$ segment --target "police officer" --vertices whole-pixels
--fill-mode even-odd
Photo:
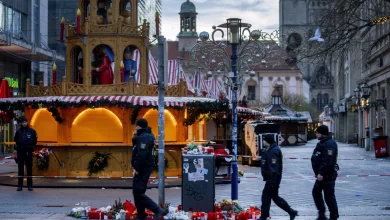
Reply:
[[[329,135],[329,130],[326,125],[322,125],[317,128],[316,133],[316,137],[318,138],[319,142],[314,150],[312,157],[311,156],[312,167],[315,174],[316,180],[312,193],[315,204],[318,210],[318,220],[325,220],[329,219],[325,215],[325,207],[323,198],[322,191],[324,192],[325,200],[326,203],[330,212],[330,219],[333,220],[339,218],[337,202],[335,195],[335,183],[337,176],[338,164],[337,166],[338,147],[335,141]]]
[[[33,186],[32,177],[32,156],[35,146],[37,143],[37,135],[36,131],[28,126],[27,119],[22,116],[19,120],[22,125],[16,132],[14,137],[14,141],[16,142],[17,157],[18,163],[18,186],[17,191],[22,191],[23,183],[24,170],[24,166],[26,166],[27,174],[27,186],[29,191],[33,191],[32,184]]]
[[[133,145],[132,159],[131,164],[134,169],[133,188],[133,192],[134,200],[138,215],[137,218],[141,220],[146,219],[145,212],[146,208],[150,210],[155,213],[156,219],[160,219],[164,215],[164,210],[162,209],[153,201],[145,194],[147,188],[147,184],[155,163],[153,158],[152,151],[155,145],[155,140],[154,136],[151,132],[151,128],[148,126],[148,122],[143,118],[141,118],[136,121],[136,130],[132,139]]]
[[[275,143],[274,134],[268,134],[263,136],[263,147],[267,148],[263,153],[261,160],[261,170],[264,182],[266,182],[263,190],[262,195],[261,215],[260,220],[266,220],[269,216],[270,207],[271,203],[271,198],[275,204],[285,211],[290,215],[290,220],[294,220],[297,215],[298,217],[298,212],[292,209],[289,205],[283,198],[279,197],[279,186],[282,178],[283,162],[282,153],[280,147]]]

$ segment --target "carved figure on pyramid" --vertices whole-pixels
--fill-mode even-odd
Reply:
[[[133,61],[133,51],[129,50],[131,49],[126,49],[124,53],[124,59],[123,57],[124,63],[124,82],[128,82],[130,79],[130,75],[131,77],[132,75],[134,83],[136,80],[135,75],[137,71],[137,63],[134,59]]]
[[[110,50],[106,47],[103,48],[103,52],[104,56],[102,58],[100,66],[97,68],[96,69],[99,75],[99,83],[102,85],[109,84],[113,84],[114,76],[111,64],[112,64],[111,60],[109,56]],[[111,54],[112,56],[114,55],[112,54]]]

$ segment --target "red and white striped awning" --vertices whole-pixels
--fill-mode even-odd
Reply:
[[[62,102],[73,103],[88,102],[92,102],[101,100],[118,101],[126,103],[130,103],[134,105],[147,106],[154,106],[152,107],[158,106],[158,96],[48,96],[46,97],[35,97],[13,98],[8,98],[0,99],[0,102],[9,102],[26,101],[30,102],[35,101],[40,102],[38,101],[52,102],[57,101]],[[191,102],[215,102],[215,99],[199,97],[164,97],[164,102],[166,107],[182,107]]]

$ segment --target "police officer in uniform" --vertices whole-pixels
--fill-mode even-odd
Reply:
[[[329,135],[329,130],[326,125],[322,125],[317,128],[316,133],[316,137],[318,138],[319,142],[314,150],[312,157],[311,156],[312,167],[315,174],[316,180],[312,193],[315,204],[318,210],[318,216],[317,220],[325,220],[329,219],[325,215],[325,207],[322,192],[324,192],[325,201],[327,205],[330,212],[330,219],[333,220],[337,219],[339,216],[337,203],[335,195],[335,183],[337,176],[338,167],[337,163],[338,149],[337,143]]]
[[[23,184],[24,168],[26,165],[27,175],[27,186],[29,191],[33,191],[32,184],[33,186],[32,175],[32,154],[37,143],[37,135],[36,131],[28,126],[27,119],[22,116],[19,121],[22,125],[16,132],[14,137],[14,141],[16,142],[17,157],[18,163],[18,186],[17,191],[22,191]]]
[[[137,218],[141,220],[146,219],[145,209],[148,209],[155,213],[156,219],[160,219],[164,215],[164,210],[162,209],[153,201],[145,194],[147,188],[147,184],[155,163],[153,158],[152,151],[155,145],[155,140],[154,136],[151,132],[151,128],[148,126],[148,122],[143,118],[141,118],[136,121],[136,130],[132,139],[133,145],[132,159],[131,164],[134,169],[133,188],[133,192],[134,200],[138,215]]]
[[[298,212],[290,207],[289,205],[283,198],[279,197],[279,186],[282,178],[283,162],[282,153],[280,147],[275,143],[274,134],[268,134],[263,136],[263,147],[267,147],[265,151],[263,150],[261,161],[261,170],[264,182],[266,182],[263,190],[262,195],[261,215],[260,220],[266,220],[269,216],[270,207],[271,203],[271,198],[275,204],[285,211],[290,215],[290,220],[294,220],[297,215],[298,217]]]

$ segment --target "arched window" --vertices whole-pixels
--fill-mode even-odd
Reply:
[[[323,106],[326,107],[324,106],[328,105],[329,101],[329,96],[326,92],[323,96]]]
[[[311,105],[316,106],[316,99],[314,97],[311,101]]]
[[[252,80],[249,80],[247,83],[247,100],[255,100],[256,98],[256,82]]]
[[[317,95],[317,109],[320,110],[322,109],[323,97],[321,93]]]

